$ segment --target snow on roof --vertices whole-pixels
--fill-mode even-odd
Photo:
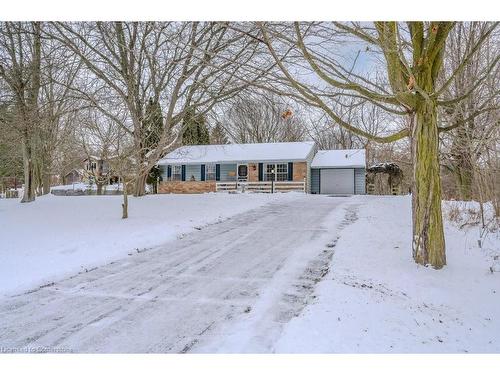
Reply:
[[[167,155],[157,163],[161,165],[170,164],[189,164],[212,163],[222,163],[246,161],[297,161],[306,159],[313,149],[315,144],[312,142],[293,142],[271,143],[236,144],[216,145],[207,145],[185,146],[178,148]]]
[[[312,161],[311,168],[334,167],[355,167],[364,168],[366,163],[366,157],[364,149],[348,149],[344,150],[319,150]]]

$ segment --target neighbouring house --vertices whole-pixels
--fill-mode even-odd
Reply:
[[[97,156],[91,156],[83,160],[84,167],[83,170],[83,175],[81,181],[87,183],[94,183],[96,178],[104,180],[106,184],[110,184],[118,181],[118,177],[114,174],[112,169],[111,169],[109,161]]]
[[[69,185],[82,182],[84,174],[83,169],[73,169],[64,175],[62,179],[62,185]]]
[[[158,193],[195,193],[240,190],[267,192],[282,191],[301,191],[318,194],[365,194],[365,150],[332,150],[318,151],[315,142],[284,142],[282,143],[265,143],[183,146],[166,155],[158,164],[163,179],[158,188]]]
[[[19,198],[19,189],[23,187],[22,180],[16,176],[9,177],[5,176],[0,177],[0,198]]]

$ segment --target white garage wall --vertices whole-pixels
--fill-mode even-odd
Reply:
[[[355,171],[355,194],[359,194],[363,195],[366,194],[365,170],[364,168],[356,168]]]

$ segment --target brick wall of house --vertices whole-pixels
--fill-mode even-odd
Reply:
[[[216,192],[216,185],[215,181],[164,181],[159,184],[158,189],[158,193],[195,193]]]
[[[307,162],[293,162],[293,181],[298,181],[302,182],[307,176]],[[249,170],[248,175],[248,181],[253,182],[259,182],[258,175],[258,163],[248,163]],[[255,170],[253,169],[255,165]]]
[[[195,193],[216,192],[216,181],[162,181],[158,187],[158,193]],[[302,182],[307,178],[307,162],[293,162],[293,181]],[[248,182],[258,182],[258,163],[248,163]]]
[[[251,182],[257,182],[259,181],[258,176],[258,163],[249,163],[248,166],[248,181]]]
[[[307,176],[307,162],[294,162],[293,165],[293,181],[304,181],[304,180]]]

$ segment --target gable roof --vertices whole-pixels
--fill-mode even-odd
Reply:
[[[218,145],[205,145],[183,146],[171,152],[157,163],[161,165],[170,164],[191,164],[214,163],[232,163],[253,161],[266,162],[293,161],[302,161],[306,160],[313,150],[315,146],[314,142],[293,142],[271,143],[234,144]]]
[[[364,149],[348,149],[344,150],[319,150],[315,156],[310,167],[315,168],[333,168],[352,167],[365,168],[366,162],[366,154]]]

